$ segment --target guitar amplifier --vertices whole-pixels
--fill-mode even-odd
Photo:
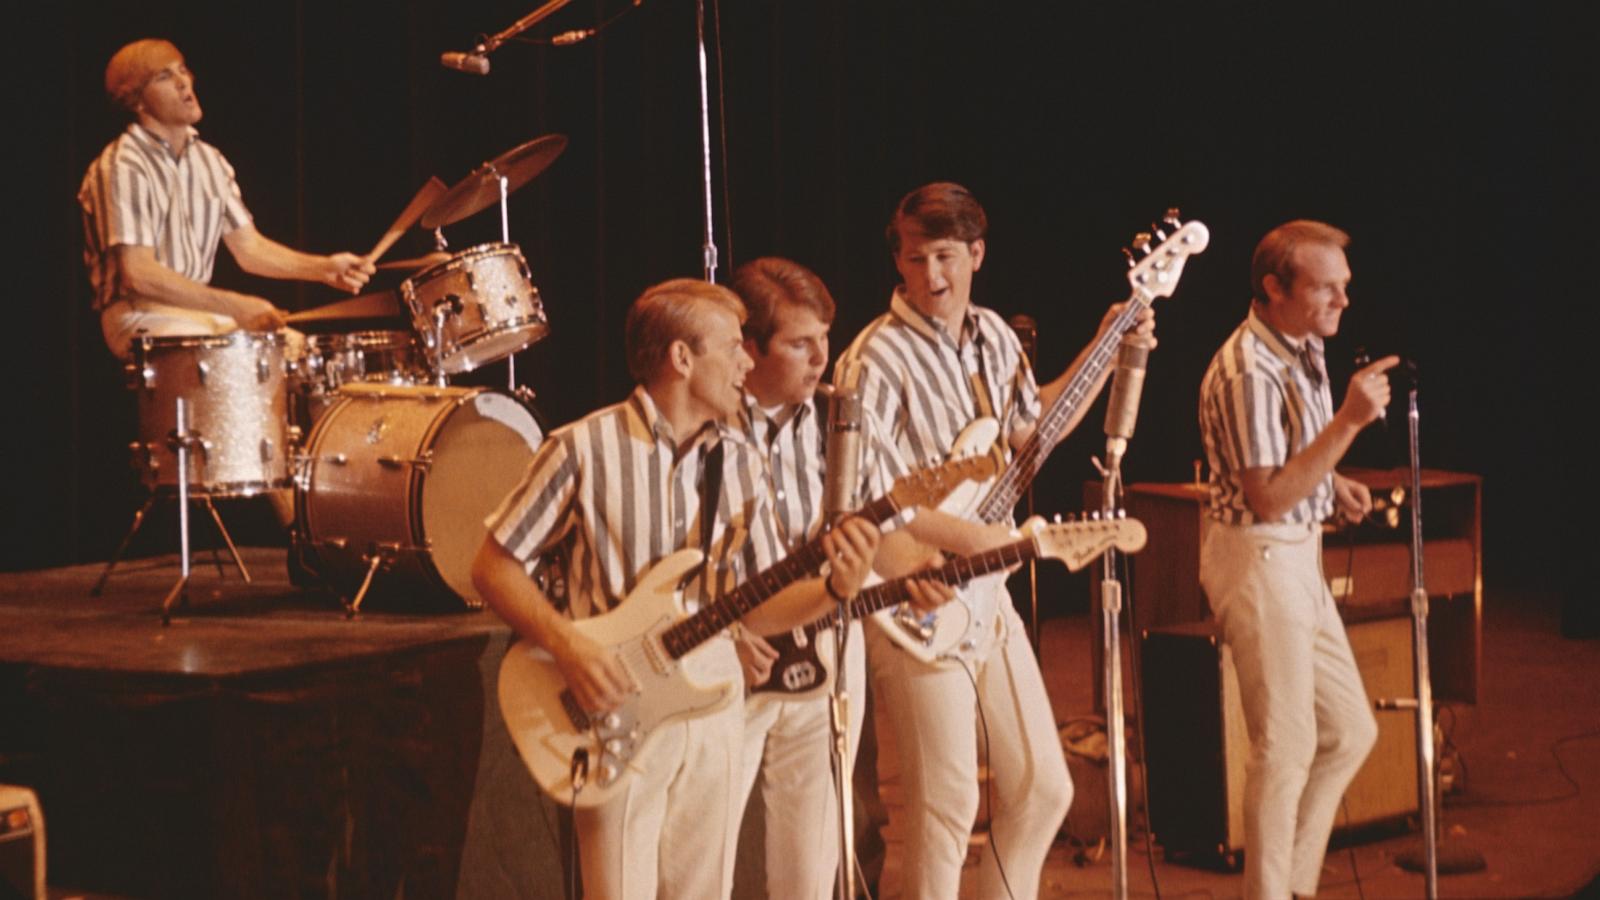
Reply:
[[[1230,865],[1236,864],[1244,843],[1242,807],[1246,765],[1250,749],[1230,650],[1222,643],[1214,621],[1150,628],[1143,632],[1141,675],[1150,829],[1168,851],[1210,854]],[[1400,819],[1419,810],[1414,712],[1375,712],[1379,730],[1377,743],[1348,787],[1335,824],[1339,828],[1352,828]],[[1346,631],[1367,693],[1371,698],[1415,696],[1410,618],[1387,617],[1346,622]]]
[[[0,898],[31,898],[46,900],[44,823],[37,799],[30,789],[0,784]]]

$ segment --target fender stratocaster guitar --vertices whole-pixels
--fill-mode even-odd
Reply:
[[[1050,452],[1075,418],[1115,356],[1122,339],[1156,298],[1172,296],[1188,258],[1205,250],[1210,234],[1201,221],[1180,222],[1174,209],[1162,223],[1172,231],[1154,230],[1160,244],[1152,246],[1150,236],[1139,234],[1129,252],[1131,294],[1110,329],[1096,339],[1085,362],[1043,414],[1030,438],[1017,450],[1006,470],[975,503],[982,485],[953,492],[938,508],[955,516],[990,524],[1006,520]],[[998,612],[999,589],[1007,574],[1000,572],[969,583],[958,592],[958,600],[911,622],[891,609],[875,614],[887,634],[909,653],[930,664],[967,659]],[[991,419],[979,419],[966,426],[952,451],[955,455],[986,451],[998,435],[998,425]]]
[[[1115,519],[1092,519],[1046,524],[1041,520],[1031,520],[1022,526],[1022,539],[975,555],[952,561],[940,568],[881,583],[861,590],[849,605],[852,619],[903,605],[906,599],[905,582],[912,578],[922,578],[955,585],[1036,559],[1057,559],[1076,572],[1113,546],[1123,553],[1135,553],[1145,545],[1147,531],[1137,519]],[[752,689],[755,695],[799,701],[817,696],[831,688],[831,670],[817,655],[815,639],[820,632],[837,627],[839,616],[834,613],[798,629],[804,638],[775,645],[780,654],[767,681]],[[964,623],[966,617],[959,608],[950,611],[952,619]],[[918,627],[919,619],[907,609],[908,627]]]
[[[698,685],[684,670],[684,657],[792,582],[819,570],[825,558],[820,535],[717,601],[686,617],[680,587],[704,558],[700,549],[683,549],[660,560],[613,611],[573,623],[581,633],[604,646],[622,663],[640,689],[619,708],[597,716],[583,710],[567,687],[551,655],[526,640],[514,645],[502,663],[498,680],[501,712],[517,749],[539,786],[556,802],[586,808],[603,804],[613,797],[631,772],[634,759],[648,753],[653,735],[661,725],[715,712],[741,692],[738,681]],[[990,458],[958,458],[898,479],[888,494],[854,513],[877,524],[912,506],[937,504],[955,486],[967,480],[992,478],[996,467]]]

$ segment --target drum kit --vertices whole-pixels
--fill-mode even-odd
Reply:
[[[383,269],[414,269],[395,291],[364,295],[289,316],[292,326],[409,316],[413,329],[293,335],[240,331],[216,336],[136,337],[128,380],[138,399],[139,439],[131,445],[134,465],[152,492],[92,591],[97,595],[158,496],[178,496],[183,574],[162,605],[164,624],[190,577],[188,507],[191,497],[207,507],[246,583],[251,579],[211,500],[294,491],[291,565],[340,593],[351,616],[376,584],[387,608],[421,611],[479,608],[483,602],[471,583],[470,566],[485,533],[484,519],[516,485],[543,436],[529,405],[532,393],[515,386],[514,355],[548,335],[548,320],[521,248],[510,242],[505,198],[544,170],[565,149],[565,136],[547,134],[485,163],[452,188],[431,178],[366,258]],[[441,229],[499,203],[503,239],[447,254]],[[406,260],[376,263],[400,235],[418,222],[435,233],[436,252]],[[508,365],[508,390],[449,385],[449,378],[504,359]]]

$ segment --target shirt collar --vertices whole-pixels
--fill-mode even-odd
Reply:
[[[646,434],[658,444],[665,444],[679,459],[697,450],[709,450],[711,446],[722,440],[742,441],[739,432],[723,420],[713,420],[705,424],[683,447],[682,452],[678,452],[678,437],[647,390],[641,385],[635,387],[627,402],[628,407]]]
[[[140,142],[153,147],[159,147],[175,158],[182,154],[174,150],[166,140],[136,121],[128,126],[127,132]],[[195,144],[198,138],[198,130],[192,126],[185,126],[186,140],[184,147],[184,152]]]
[[[978,333],[978,322],[976,310],[969,304],[963,319],[962,333],[958,335],[950,335],[943,323],[924,314],[913,306],[905,297],[902,287],[896,287],[891,298],[891,313],[931,341],[947,340],[958,346],[965,340]]]
[[[1295,362],[1307,348],[1318,357],[1325,353],[1324,340],[1320,336],[1312,334],[1300,339],[1292,338],[1273,327],[1260,317],[1253,302],[1247,320],[1248,326],[1255,335],[1273,349],[1275,353],[1288,362]]]

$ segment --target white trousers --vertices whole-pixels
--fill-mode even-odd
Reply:
[[[1202,542],[1200,578],[1235,664],[1250,746],[1244,798],[1245,856],[1244,897],[1277,899],[1315,895],[1330,833],[1343,793],[1377,739],[1377,726],[1342,624],[1322,571],[1321,531],[1313,525],[1230,526],[1208,520]]]
[[[958,897],[961,870],[979,807],[978,754],[986,751],[990,777],[990,844],[982,854],[974,896],[981,898],[1036,898],[1044,861],[1070,806],[1073,791],[1049,698],[1021,620],[1007,596],[987,645],[977,648],[971,672],[954,665],[930,666],[914,658],[885,636],[876,622],[866,630],[878,731],[879,789],[889,818],[885,841],[890,853],[903,841],[900,863],[888,859],[878,896],[935,900]]]
[[[101,311],[102,333],[109,349],[118,358],[125,361],[132,359],[132,341],[143,334],[154,337],[179,337],[221,335],[237,331],[240,327],[234,318],[222,314],[173,306],[143,299],[135,301],[121,300],[113,302]],[[304,357],[305,335],[294,329],[283,329],[286,338],[284,353],[286,360],[294,361]]]
[[[800,701],[765,699],[780,695],[760,694],[747,701],[744,737],[744,767],[739,809],[744,809],[755,784],[760,783],[765,833],[764,859],[767,897],[800,900],[827,900],[835,895],[839,845],[836,791],[833,780],[830,724],[832,697],[827,695]],[[844,684],[848,697],[846,791],[851,791],[851,777],[864,719],[866,650],[861,622],[852,622],[846,648]],[[833,631],[817,636],[818,653],[830,667],[834,665]]]
[[[140,335],[161,336],[198,336],[226,334],[239,329],[236,319],[225,315],[142,300],[136,301],[118,300],[105,307],[101,314],[103,336],[111,352],[121,360],[131,359],[132,340]]]
[[[736,802],[741,765],[743,705],[736,700],[714,714],[660,727],[646,755],[633,761],[637,769],[620,794],[602,807],[574,811],[585,897],[601,900],[649,900],[654,897],[711,900],[730,897],[732,888],[729,831],[737,832],[740,809]],[[731,643],[720,638],[690,655],[690,659],[704,654],[731,662],[733,677],[739,677]]]

